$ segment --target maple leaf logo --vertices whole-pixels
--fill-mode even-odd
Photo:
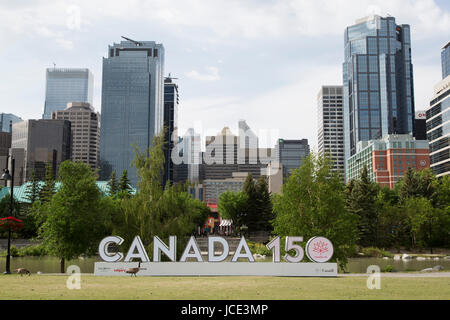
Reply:
[[[313,251],[319,254],[322,254],[328,251],[328,244],[322,241],[320,241],[313,244]]]

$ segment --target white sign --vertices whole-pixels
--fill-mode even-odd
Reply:
[[[327,238],[321,237],[313,237],[307,242],[306,249],[307,255],[310,260],[319,263],[323,263],[328,261],[332,258],[334,251],[333,245]]]
[[[422,119],[426,120],[426,112],[422,111],[419,111],[415,113],[415,119]]]
[[[144,263],[132,262],[120,262],[114,263],[100,262],[96,262],[94,274],[97,276],[130,276],[129,269],[138,269],[136,276],[254,276],[309,277],[337,277],[337,263],[281,263],[261,262],[257,263],[245,262],[233,263],[235,262],[187,262],[183,263],[169,262],[148,262]]]
[[[109,244],[121,245],[124,240],[117,236],[111,236],[102,240],[99,245],[99,255],[105,262],[95,262],[95,275],[122,275],[129,274],[133,275],[164,276],[188,275],[197,276],[202,275],[206,276],[237,275],[274,276],[337,276],[337,263],[327,263],[332,257],[334,252],[332,243],[324,237],[313,237],[307,243],[304,250],[299,243],[303,241],[303,237],[293,236],[286,237],[284,261],[288,263],[281,263],[281,240],[278,236],[265,246],[272,251],[273,263],[263,262],[254,264],[255,260],[244,237],[241,238],[239,243],[229,262],[224,262],[229,256],[230,250],[228,242],[222,237],[208,237],[208,248],[207,261],[205,261],[196,240],[193,235],[189,240],[178,262],[176,261],[177,253],[177,240],[176,236],[169,237],[169,247],[159,238],[155,236],[153,242],[153,261],[152,263],[139,236],[135,237],[125,257],[124,262],[120,262],[124,256],[122,252],[109,252]],[[218,255],[214,250],[215,244],[220,244],[224,250]],[[165,254],[171,262],[161,262],[161,253]],[[300,263],[304,259],[305,251],[307,256],[313,263]],[[239,259],[249,261],[237,263]],[[194,260],[197,262],[188,262],[188,259]],[[136,259],[141,262],[131,262]]]

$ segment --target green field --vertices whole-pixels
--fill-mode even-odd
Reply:
[[[381,278],[381,290],[369,290],[366,286],[367,277],[311,278],[253,277],[96,277],[92,275],[81,275],[81,290],[69,290],[66,286],[67,276],[40,275],[24,276],[13,275],[5,276],[0,274],[0,299],[170,299],[216,299],[220,300],[233,299],[337,299],[450,299],[450,278],[446,277],[438,278]]]

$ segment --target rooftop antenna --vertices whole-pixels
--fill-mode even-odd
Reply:
[[[179,79],[177,78],[171,77],[171,73],[170,72],[166,78],[171,79],[171,80],[174,79]]]
[[[132,42],[135,44],[137,45],[135,46],[140,46],[144,45],[142,43],[131,39],[123,36],[120,36],[124,39]]]

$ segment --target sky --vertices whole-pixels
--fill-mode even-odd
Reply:
[[[191,127],[204,136],[215,134],[227,125],[237,135],[238,120],[245,119],[254,132],[260,136],[263,145],[271,146],[277,138],[292,139],[308,139],[313,150],[317,148],[317,95],[322,85],[341,85],[344,56],[344,30],[358,19],[373,14],[395,16],[397,24],[409,24],[411,28],[416,110],[425,110],[433,94],[433,86],[441,80],[440,50],[450,39],[450,0],[198,0],[80,0],[66,1],[34,0],[0,0],[0,65],[2,73],[0,84],[0,112],[13,113],[25,119],[40,119],[43,112],[45,96],[45,69],[53,66],[62,67],[90,68],[94,75],[94,108],[101,112],[102,57],[106,57],[108,45],[120,42],[122,35],[136,40],[161,42],[165,48],[165,74],[177,78],[180,95],[179,124],[181,134]]]

